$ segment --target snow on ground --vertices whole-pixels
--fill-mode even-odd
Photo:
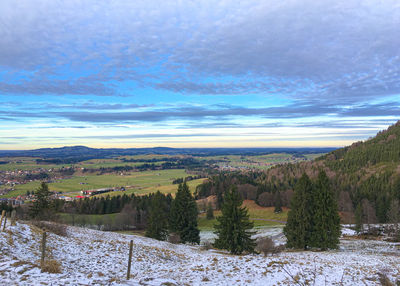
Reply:
[[[378,273],[384,273],[394,282],[396,277],[400,277],[400,244],[372,241],[342,240],[340,249],[335,251],[317,252],[285,252],[275,256],[250,255],[234,256],[214,250],[205,250],[198,246],[176,245],[138,236],[99,231],[73,227],[68,227],[68,236],[64,237],[49,233],[48,239],[48,250],[50,258],[61,262],[62,272],[57,274],[41,273],[39,268],[41,232],[28,224],[18,223],[15,227],[8,226],[6,232],[0,232],[0,285],[7,285],[187,285],[295,285],[294,278],[301,283],[315,280],[315,285],[379,285]],[[134,241],[132,264],[131,279],[126,281],[126,274],[129,243],[130,239]]]

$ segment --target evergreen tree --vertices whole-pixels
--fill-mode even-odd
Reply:
[[[214,218],[213,208],[211,202],[209,202],[207,208],[206,212],[206,216],[207,220],[210,220]]]
[[[217,248],[229,250],[233,254],[240,254],[245,251],[248,252],[254,252],[255,245],[255,240],[250,237],[255,233],[250,230],[253,228],[253,222],[250,223],[247,208],[241,206],[243,201],[235,185],[229,191],[225,193],[224,202],[221,209],[223,214],[217,218],[216,233],[218,237],[215,241],[214,246]]]
[[[158,191],[152,198],[149,212],[149,217],[148,224],[145,235],[152,238],[159,240],[166,240],[168,233],[168,207],[165,196]]]
[[[183,184],[179,184],[175,199],[172,201],[170,215],[170,231],[179,234],[181,243],[187,242],[192,243],[199,243],[200,241],[199,230],[197,225],[197,221],[198,211],[196,202],[191,193],[185,181]]]
[[[310,239],[310,235],[312,232],[312,218],[313,220],[312,211],[313,207],[312,202],[313,193],[312,184],[308,176],[304,173],[295,186],[294,196],[291,202],[291,209],[288,214],[288,219],[283,231],[287,239],[287,246],[290,248],[306,249],[309,245]]]
[[[311,246],[323,249],[332,248],[338,248],[340,233],[340,220],[337,201],[330,186],[329,179],[324,171],[320,171],[315,185],[313,203],[314,209],[312,223],[313,221],[313,225],[310,246]]]
[[[281,213],[282,211],[282,203],[280,193],[281,192],[277,191],[275,193],[274,200],[274,204],[275,210],[274,208],[274,213]]]
[[[48,185],[44,182],[42,182],[40,187],[35,191],[35,199],[31,206],[30,205],[29,213],[31,217],[31,218],[38,219],[49,219],[54,212],[52,206],[51,197],[51,193],[48,188]]]
[[[355,229],[359,234],[363,229],[363,222],[362,218],[363,214],[361,203],[358,203],[355,212]]]

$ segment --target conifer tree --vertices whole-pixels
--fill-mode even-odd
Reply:
[[[197,221],[198,211],[196,202],[191,193],[185,181],[183,184],[179,184],[175,199],[172,201],[170,215],[170,231],[179,234],[181,243],[187,242],[192,243],[199,243],[200,241],[199,230],[197,225]]]
[[[296,184],[293,198],[291,202],[291,209],[288,214],[287,223],[283,230],[285,235],[287,239],[287,246],[290,248],[306,249],[309,245],[310,239],[310,235],[312,231],[313,218],[312,213],[312,200],[313,194],[312,185],[311,181],[305,172]]]
[[[207,208],[206,212],[206,216],[207,220],[210,220],[214,218],[213,208],[211,202],[209,202]]]
[[[359,234],[363,229],[362,210],[362,208],[361,203],[358,203],[355,212],[355,229]]]
[[[44,182],[42,182],[40,187],[35,191],[35,199],[31,206],[30,205],[29,213],[32,218],[37,219],[48,219],[52,216],[53,210],[51,200],[51,193],[48,188],[48,185]]]
[[[250,237],[255,233],[250,230],[253,228],[253,222],[250,223],[247,208],[241,206],[243,201],[235,185],[229,191],[225,193],[224,202],[221,209],[222,215],[217,218],[217,225],[215,225],[216,230],[215,232],[218,237],[213,244],[217,248],[229,250],[232,254],[240,254],[245,251],[248,252],[254,252],[255,245],[255,240]]]
[[[282,203],[280,193],[279,191],[276,191],[274,198],[274,204],[275,210],[274,208],[274,213],[281,213],[282,211]]]
[[[168,233],[168,206],[165,197],[158,191],[153,197],[150,205],[148,225],[146,229],[145,236],[153,238],[159,240],[166,240]]]
[[[313,192],[314,195],[313,200],[313,217],[312,221],[313,223],[310,246],[323,249],[332,248],[338,248],[340,233],[340,219],[338,211],[338,204],[336,199],[330,186],[330,183],[325,171],[321,170],[319,173]]]

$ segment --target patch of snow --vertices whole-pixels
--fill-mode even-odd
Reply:
[[[200,246],[172,244],[138,236],[99,231],[75,227],[68,227],[68,236],[64,237],[49,233],[47,241],[48,258],[54,259],[61,263],[61,274],[41,273],[39,267],[41,234],[39,230],[24,223],[17,223],[17,226],[7,226],[6,232],[0,232],[0,285],[37,285],[41,284],[54,285],[278,285],[296,285],[292,277],[298,277],[301,283],[315,280],[315,285],[379,285],[378,273],[384,272],[393,283],[400,274],[400,244],[377,241],[362,241],[341,239],[340,249],[322,252],[302,251],[287,251],[275,256],[249,255],[235,256],[216,250],[203,250]],[[132,261],[131,279],[126,281],[126,275],[129,245],[130,239],[134,242]],[[282,239],[279,230],[260,230],[259,235],[276,235],[278,240]]]

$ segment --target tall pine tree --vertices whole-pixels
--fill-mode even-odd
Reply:
[[[255,233],[250,230],[253,228],[253,222],[250,222],[248,212],[246,208],[241,206],[243,201],[235,185],[229,191],[225,193],[224,202],[221,209],[222,211],[222,215],[216,218],[218,223],[215,227],[218,238],[215,240],[214,245],[217,248],[229,250],[233,254],[240,254],[245,251],[250,252],[254,252],[255,245],[255,240],[250,237]]]
[[[313,226],[310,246],[320,248],[324,250],[328,248],[338,248],[340,233],[340,219],[338,211],[338,204],[325,171],[321,170],[319,173],[314,189],[314,198]]]
[[[209,220],[213,219],[214,217],[213,207],[211,202],[209,202],[206,210],[206,219]]]
[[[361,203],[358,203],[355,212],[355,229],[359,234],[363,229],[363,213]]]
[[[310,247],[314,247],[323,249],[332,248],[337,248],[339,242],[340,230],[340,219],[338,209],[337,201],[331,189],[329,180],[325,172],[321,171],[318,176],[317,181],[313,184],[307,175],[303,174],[299,181],[296,183],[294,196],[291,202],[291,210],[289,211],[287,223],[284,229],[284,233],[287,239],[287,246],[291,248],[306,249]]]
[[[197,205],[195,200],[190,192],[189,188],[185,181],[183,184],[179,184],[175,199],[172,202],[170,214],[170,228],[171,232],[177,233],[180,237],[180,241],[183,243],[187,242],[192,243],[199,243],[200,241],[199,231],[197,223],[197,219],[198,213]]]
[[[313,218],[312,213],[313,206],[312,205],[312,199],[313,195],[312,182],[305,172],[296,184],[293,198],[291,202],[291,209],[288,214],[287,223],[283,230],[285,235],[287,239],[287,247],[291,248],[306,249],[309,245],[310,239],[310,235],[312,231],[313,222],[312,221]]]
[[[152,238],[159,240],[166,240],[168,233],[168,206],[165,195],[164,197],[159,191],[152,197],[150,206],[148,223],[145,235]]]
[[[44,182],[42,182],[40,187],[35,191],[35,199],[31,206],[30,205],[29,213],[32,218],[37,219],[43,220],[50,219],[54,212],[51,199],[51,193],[48,188],[48,185]]]
[[[274,204],[275,210],[274,208],[274,213],[281,213],[282,211],[282,203],[280,193],[279,191],[276,191],[274,197]]]

